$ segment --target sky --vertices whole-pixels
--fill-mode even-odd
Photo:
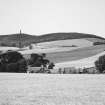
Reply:
[[[25,33],[35,35],[40,35],[48,33],[65,32],[76,32],[93,34],[105,37],[105,0],[0,0],[0,35],[18,33],[20,29],[21,29],[23,33]]]

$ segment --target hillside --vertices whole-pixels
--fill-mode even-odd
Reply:
[[[60,62],[55,64],[55,68],[54,69],[57,69],[57,68],[68,68],[68,67],[83,68],[85,67],[86,68],[94,67],[95,66],[95,62],[100,56],[105,55],[105,51],[99,53],[99,51],[97,51],[98,53],[97,54],[95,54],[93,56],[92,55],[89,57],[89,52],[88,55],[85,54],[85,57],[81,59],[79,58],[73,61],[64,61],[64,62]],[[82,57],[82,56],[80,55]],[[101,49],[100,49],[101,50]],[[93,51],[94,51],[94,50]],[[90,51],[91,52],[91,51]],[[77,57],[77,56],[76,56]],[[87,57],[86,57],[87,56]]]
[[[26,58],[29,58],[31,53],[46,53],[46,57],[57,66],[58,64],[58,67],[63,67],[67,66],[71,66],[71,63],[69,62],[73,62],[72,66],[73,65],[78,66],[87,66],[87,63],[89,67],[90,66],[94,63],[92,61],[96,59],[98,57],[96,55],[101,53],[105,51],[105,39],[101,37],[95,35],[79,33],[54,33],[37,36],[33,35],[30,35],[22,33],[21,34],[17,33],[18,34],[5,35],[1,35],[0,38],[1,50],[4,49],[6,50],[11,49],[9,46],[12,46],[14,49],[15,50],[19,49],[15,47],[19,47],[24,47],[24,48],[20,50],[21,49],[17,50]],[[96,58],[89,61],[88,59],[89,57],[93,58],[91,57],[95,56]],[[30,44],[32,44],[31,49],[29,47]],[[8,47],[8,49],[6,48]]]
[[[19,33],[15,34],[5,35],[0,35],[0,45],[3,46],[11,46],[16,47],[14,46],[19,47],[19,43],[21,43],[21,47],[30,45],[31,43],[35,43],[46,42],[60,40],[70,39],[74,39],[89,38],[94,38],[102,40],[105,40],[104,38],[94,35],[90,34],[78,33],[53,33],[41,35],[40,36],[32,35],[27,34],[23,33],[21,35]]]
[[[19,42],[21,42],[22,47],[25,46],[30,45],[28,44],[33,43],[34,40],[37,40],[36,36],[34,36],[22,33],[21,36],[18,32],[17,34],[4,35],[0,35],[0,45],[2,46],[6,46],[19,47]]]
[[[60,40],[73,39],[87,38],[93,38],[104,39],[105,40],[104,38],[94,35],[90,34],[80,33],[50,33],[52,34],[47,34],[40,36],[39,37],[40,40],[38,41],[41,42],[51,41]]]
[[[71,51],[59,52],[47,53],[47,60],[48,58],[51,62],[52,61],[56,63],[69,62],[75,61],[74,62],[77,60],[83,60],[81,59],[88,58],[85,60],[88,62],[88,60],[87,59],[89,58],[87,57],[93,57],[93,56],[101,53],[105,51],[105,46],[103,45],[97,45],[99,46],[94,46],[82,48],[79,48]],[[76,63],[77,65],[79,64],[77,63]],[[98,58],[97,56],[96,59]]]

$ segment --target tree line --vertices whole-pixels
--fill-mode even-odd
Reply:
[[[54,64],[47,59],[46,60],[46,55],[45,53],[41,54],[34,54],[36,53],[32,54],[31,53],[31,58],[27,60],[23,57],[23,55],[18,52],[14,51],[8,51],[8,52],[1,54],[0,55],[0,72],[15,72],[22,73],[27,72],[27,70],[28,66],[35,67],[39,67],[44,66],[42,67],[47,67],[48,63],[49,64],[48,69],[52,69],[54,66]]]
[[[30,59],[26,60],[23,56],[23,55],[18,52],[14,51],[9,51],[5,53],[1,53],[0,56],[0,72],[14,72],[23,73],[27,72],[27,70],[28,66],[35,67],[39,67],[43,66],[43,68],[52,69],[53,69],[54,65],[54,63],[49,61],[50,60],[46,59],[46,55],[45,53],[39,54],[34,53],[32,54],[31,55]],[[96,69],[100,72],[98,73],[105,73],[105,55],[100,56],[95,62],[94,61]]]

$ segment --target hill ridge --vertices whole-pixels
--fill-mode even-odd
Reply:
[[[11,34],[5,35],[0,35],[0,45],[6,44],[11,46],[11,44],[15,46],[19,46],[19,41],[21,42],[22,46],[26,46],[31,44],[32,43],[38,43],[42,42],[55,41],[60,40],[73,39],[88,38],[96,38],[100,39],[105,40],[105,38],[101,37],[96,35],[83,33],[73,32],[56,32],[58,33],[53,33],[43,34],[39,36],[35,35],[25,34],[27,33],[21,33],[21,37],[20,34],[20,33]]]

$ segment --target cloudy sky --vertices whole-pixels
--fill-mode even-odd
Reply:
[[[0,35],[5,34],[10,34],[19,32],[19,28],[20,30],[21,28],[23,33],[38,35],[55,32],[76,32],[89,33],[99,35],[105,37],[105,0],[0,0]]]

